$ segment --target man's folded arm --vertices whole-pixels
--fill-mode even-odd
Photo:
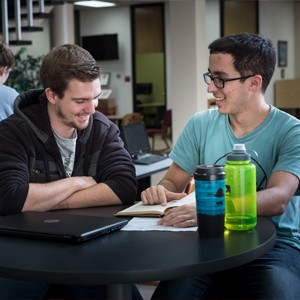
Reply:
[[[88,188],[97,184],[92,177],[81,176],[79,177],[74,177],[66,178],[47,183],[29,183],[29,187],[27,196],[25,202],[23,206],[22,211],[46,211],[52,209],[68,198],[74,193]]]

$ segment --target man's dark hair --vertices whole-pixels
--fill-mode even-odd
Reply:
[[[226,36],[218,39],[211,43],[208,47],[210,51],[210,54],[217,53],[225,53],[233,56],[233,63],[235,68],[242,76],[255,75],[261,75],[263,80],[262,87],[263,92],[265,92],[273,75],[276,63],[276,51],[274,46],[270,40],[259,34],[247,33],[241,33]]]
[[[77,45],[71,44],[65,44],[54,48],[45,56],[42,62],[40,70],[40,76],[44,89],[50,88],[61,98],[62,98],[70,80],[76,79],[82,82],[90,82],[100,77],[100,68],[95,60],[89,52]]]

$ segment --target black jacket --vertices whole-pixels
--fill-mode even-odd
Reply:
[[[65,178],[65,173],[61,156],[51,129],[49,117],[47,111],[47,100],[43,90],[33,90],[18,96],[15,102],[15,113],[8,118],[0,122],[0,214],[4,215],[21,211],[28,193],[29,183],[43,183]],[[99,112],[96,112],[90,120],[88,127],[83,130],[78,130],[74,168],[72,176],[92,176],[97,183],[103,182],[109,186],[124,203],[131,203],[136,199],[137,185],[134,166],[129,155],[123,146],[123,142],[119,136],[119,128]]]

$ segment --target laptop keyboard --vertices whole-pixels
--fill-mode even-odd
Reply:
[[[138,156],[137,158],[133,158],[133,163],[138,164],[148,165],[165,159],[168,157],[164,155],[152,154],[146,153],[148,154],[143,154]]]

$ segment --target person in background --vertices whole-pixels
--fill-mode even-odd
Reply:
[[[14,89],[8,86],[4,85],[9,76],[11,70],[15,64],[15,58],[13,53],[11,49],[4,43],[0,40],[0,121],[4,119],[13,114],[13,105],[15,100],[19,93]]]
[[[124,204],[131,204],[136,200],[137,184],[134,165],[121,140],[118,127],[110,121],[102,113],[95,111],[101,91],[100,74],[99,66],[89,52],[76,45],[67,44],[53,48],[43,59],[40,70],[40,74],[43,90],[32,90],[19,95],[16,100],[14,114],[0,122],[0,216],[29,211],[41,211]],[[74,299],[105,299],[104,286],[56,286],[40,283],[13,280],[0,278],[0,296],[5,299],[39,299],[47,296]],[[141,297],[134,286],[133,294],[137,300]]]
[[[220,272],[197,277],[160,282],[154,294],[153,299],[246,299],[298,299],[300,292],[300,252],[299,229],[299,196],[295,196],[300,176],[300,124],[299,120],[267,103],[265,93],[275,69],[276,61],[276,50],[270,40],[258,34],[242,33],[219,38],[209,45],[210,52],[208,70],[204,75],[204,80],[208,86],[208,92],[214,94],[217,108],[197,113],[189,120],[178,139],[170,155],[174,161],[160,183],[142,192],[141,197],[144,204],[164,204],[170,200],[182,198],[186,195],[183,191],[193,175],[196,166],[202,164],[225,164],[224,154],[231,152],[234,144],[245,144],[247,151],[256,151],[258,162],[263,168],[256,166],[257,186],[257,214],[268,218],[276,226],[277,238],[275,246],[263,256],[245,265]],[[197,219],[195,205],[188,205],[168,210],[163,218],[158,221],[161,225],[178,227],[197,226]]]

